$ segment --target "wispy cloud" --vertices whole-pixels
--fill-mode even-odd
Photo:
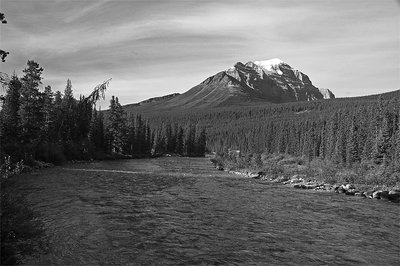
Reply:
[[[69,23],[74,21],[83,17],[89,13],[93,12],[98,8],[104,5],[106,3],[111,1],[109,0],[98,0],[78,10],[74,10],[74,12],[70,12],[68,16],[63,21]],[[84,3],[88,2],[89,1],[84,1]]]
[[[218,71],[227,68],[237,61],[260,60],[279,57],[308,74],[317,86],[330,88],[339,96],[356,95],[372,93],[382,88],[391,89],[399,85],[399,5],[394,1],[356,0],[306,1],[278,0],[274,1],[254,0],[245,1],[233,0],[216,1],[172,0],[158,1],[154,0],[54,1],[41,0],[29,1],[2,0],[2,9],[10,23],[1,26],[2,48],[10,51],[10,55],[2,66],[3,71],[10,73],[24,69],[27,59],[36,59],[45,69],[45,76],[55,89],[64,89],[66,78],[72,78],[75,90],[83,93],[91,90],[92,85],[109,77],[113,78],[114,94],[124,94],[120,98],[123,103],[135,102],[146,98],[176,91],[183,92]]]

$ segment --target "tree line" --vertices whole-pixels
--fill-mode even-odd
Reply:
[[[185,123],[184,125],[163,121],[155,125],[151,125],[148,120],[143,119],[141,115],[137,115],[133,114],[127,115],[120,103],[118,97],[112,96],[110,103],[110,108],[106,113],[109,122],[106,127],[105,142],[109,144],[108,150],[113,153],[126,154],[130,155],[134,157],[141,156],[154,156],[167,154],[171,154],[185,156],[204,156],[206,149],[206,133],[204,128],[199,128],[194,124]]]
[[[95,104],[103,97],[109,84],[109,80],[97,86],[89,96],[81,96],[77,99],[73,96],[72,83],[68,78],[63,94],[59,91],[54,92],[50,86],[46,86],[41,90],[43,69],[36,61],[28,61],[21,78],[14,74],[7,81],[3,81],[6,91],[2,101],[0,129],[1,161],[8,155],[15,161],[23,159],[25,163],[31,164],[36,160],[57,163],[67,160],[77,160],[102,159],[120,157],[141,157],[172,153],[187,156],[204,156],[205,148],[205,131],[200,129],[195,125],[185,123],[181,125],[164,123],[151,127],[149,122],[139,115],[127,115],[116,97],[111,98],[109,111],[98,111]]]
[[[242,155],[250,158],[254,155],[265,153],[269,154],[278,153],[283,153],[306,158],[310,161],[314,159],[320,159],[332,162],[341,167],[352,167],[363,162],[382,167],[386,167],[389,172],[400,172],[400,90],[380,95],[352,98],[313,101],[309,102],[298,102],[282,104],[267,104],[255,106],[227,107],[204,110],[188,110],[184,112],[166,111],[162,114],[156,112],[152,113],[148,111],[143,112],[153,123],[157,123],[161,120],[170,119],[179,123],[195,123],[207,129],[207,149],[222,154],[228,154],[230,150],[239,150]]]

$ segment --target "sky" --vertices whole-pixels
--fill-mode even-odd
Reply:
[[[398,0],[176,0],[0,0],[0,12],[5,14],[8,23],[0,25],[0,48],[9,52],[5,63],[0,63],[0,71],[21,76],[28,60],[35,60],[44,68],[43,86],[50,85],[54,91],[65,89],[67,79],[71,79],[75,96],[88,95],[97,84],[112,78],[107,94],[118,96],[122,104],[135,103],[149,98],[177,92],[184,92],[211,76],[232,66],[236,63],[277,58],[308,75],[316,87],[330,89],[338,97],[347,97],[374,94],[400,89],[400,4]],[[99,104],[105,107],[109,104],[105,101]]]

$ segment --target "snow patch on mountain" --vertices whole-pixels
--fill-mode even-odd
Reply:
[[[284,74],[283,73],[279,67],[280,65],[284,63],[281,59],[277,58],[274,58],[274,59],[259,61],[254,61],[254,64],[258,65],[260,67],[265,70],[276,73],[280,75]]]
[[[324,99],[331,99],[336,97],[334,95],[329,89],[319,88],[320,93],[322,94]]]

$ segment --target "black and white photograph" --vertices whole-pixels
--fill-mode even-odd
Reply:
[[[83,265],[369,265],[400,265],[400,0],[0,0],[0,199],[1,265]]]

